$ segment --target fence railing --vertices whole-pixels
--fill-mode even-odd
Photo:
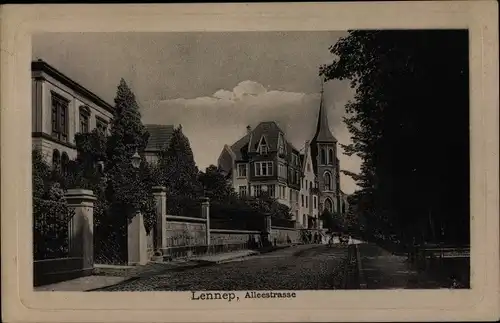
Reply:
[[[69,257],[69,225],[74,213],[73,210],[69,209],[66,204],[55,201],[33,198],[33,246],[34,260],[38,260],[60,258]]]

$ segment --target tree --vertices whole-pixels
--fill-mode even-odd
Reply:
[[[225,174],[215,165],[211,165],[206,168],[205,172],[199,172],[198,176],[198,180],[203,187],[205,195],[213,201],[227,201],[232,198],[236,196],[235,192],[232,186],[228,181]]]
[[[106,175],[106,198],[111,208],[110,216],[115,217],[123,217],[125,213],[128,219],[135,216],[134,211],[139,209],[147,217],[153,217],[151,206],[154,202],[152,193],[151,182],[144,180],[144,175],[150,171],[143,157],[140,169],[136,170],[131,163],[131,158],[135,152],[143,152],[147,144],[149,135],[141,121],[141,116],[135,96],[124,80],[121,79],[116,93],[114,115],[111,122],[110,133],[107,139],[105,171]]]
[[[324,209],[319,218],[319,219],[323,221],[323,228],[327,229],[330,232],[343,232],[345,229],[342,224],[338,214],[330,212],[328,209]]]
[[[167,189],[167,193],[169,197],[169,202],[167,205],[170,214],[175,214],[177,215],[196,212],[196,208],[199,203],[199,198],[203,194],[203,190],[198,178],[199,171],[195,163],[193,153],[188,138],[183,134],[181,125],[173,130],[173,132],[168,146],[159,153],[158,170],[160,180]],[[188,211],[183,210],[184,207],[194,210]]]
[[[436,240],[429,227],[442,223],[447,229],[447,241],[468,243],[469,235],[469,152],[468,123],[469,93],[468,76],[468,31],[456,30],[422,30],[418,31],[350,31],[348,36],[340,39],[330,50],[336,57],[332,63],[321,67],[319,73],[327,79],[349,79],[356,91],[354,99],[346,105],[347,116],[344,120],[351,134],[352,144],[342,146],[347,155],[358,155],[362,160],[360,174],[346,173],[352,177],[360,187],[357,198],[357,208],[372,229],[381,231],[385,235],[396,235],[407,242],[414,240]]]

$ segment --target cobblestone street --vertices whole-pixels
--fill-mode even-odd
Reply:
[[[288,248],[265,254],[250,257],[246,259],[227,263],[178,271],[167,270],[149,273],[138,279],[102,289],[104,291],[170,291],[211,290],[299,290],[338,289],[343,287],[344,266],[347,255],[347,247],[329,247],[325,245],[302,245]]]

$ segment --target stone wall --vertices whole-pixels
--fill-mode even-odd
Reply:
[[[282,245],[289,244],[289,243],[296,244],[300,242],[300,230],[290,228],[274,227],[275,226],[271,227],[271,242],[274,244],[278,245]]]
[[[194,218],[188,218],[173,216],[167,216],[166,228],[167,238],[167,247],[192,246],[206,245],[206,223],[204,219]]]
[[[232,230],[228,230],[212,229],[210,233],[210,245],[220,245],[229,244],[234,245],[239,244],[244,245],[242,244],[247,244],[251,241],[256,241],[260,236],[260,231],[250,231]]]

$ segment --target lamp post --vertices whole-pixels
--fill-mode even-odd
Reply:
[[[131,158],[131,160],[132,166],[136,169],[138,169],[140,166],[141,162],[141,158],[137,151],[137,149],[134,154]]]

